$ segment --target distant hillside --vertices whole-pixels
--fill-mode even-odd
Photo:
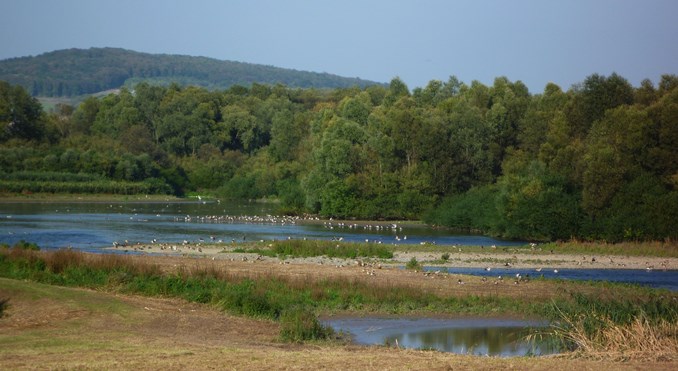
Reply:
[[[91,48],[89,49],[70,49],[51,52],[32,57],[13,58],[0,61],[0,79],[16,85],[22,85],[34,96],[57,97],[91,94],[110,89],[118,88],[126,84],[142,81],[164,84],[175,82],[181,85],[195,85],[213,89],[224,89],[236,84],[248,86],[253,83],[270,84],[283,84],[289,87],[312,88],[338,88],[356,86],[364,87],[378,83],[357,78],[348,78],[330,74],[300,71],[255,64],[179,55],[150,54],[115,48]]]

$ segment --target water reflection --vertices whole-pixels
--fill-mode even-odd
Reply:
[[[331,326],[336,330],[350,333],[355,343],[369,345],[397,345],[401,347],[419,349],[433,349],[446,352],[507,357],[512,356],[539,355],[553,354],[558,352],[547,339],[537,342],[527,342],[526,337],[533,329],[546,326],[547,323],[540,321],[526,321],[502,319],[427,319],[344,318],[326,320],[325,323]]]

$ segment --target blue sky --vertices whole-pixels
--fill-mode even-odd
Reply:
[[[0,0],[0,59],[32,55],[65,48],[118,47],[144,52],[202,56],[342,75],[384,82],[398,76],[412,89],[425,86],[432,79],[446,81],[451,74],[468,83],[476,79],[489,86],[498,75],[523,81],[533,93],[540,93],[549,81],[567,89],[594,73],[606,75],[616,72],[636,86],[646,77],[657,83],[662,73],[678,74],[678,0],[471,0],[467,1],[421,0],[335,0],[189,0]]]

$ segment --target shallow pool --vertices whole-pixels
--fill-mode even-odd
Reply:
[[[371,318],[331,318],[321,321],[336,330],[349,333],[355,343],[366,345],[385,345],[416,349],[430,349],[461,354],[483,355],[504,357],[534,355],[542,355],[559,353],[547,336],[540,341],[528,341],[526,338],[529,334],[539,330],[545,330],[549,322],[490,318],[465,318],[445,319],[423,318]]]

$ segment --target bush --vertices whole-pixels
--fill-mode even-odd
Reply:
[[[444,261],[448,261],[450,257],[450,254],[448,253],[444,253],[443,255],[442,253],[441,259]]]
[[[408,269],[415,270],[419,270],[423,267],[421,265],[416,258],[417,257],[412,257],[408,263],[406,264],[406,268]]]
[[[358,257],[373,257],[385,259],[389,259],[393,258],[393,252],[386,246],[377,244],[363,243],[346,243],[338,244],[332,241],[316,240],[311,241],[293,240],[277,241],[271,251],[280,256],[305,257],[322,256],[354,259]]]
[[[334,334],[334,330],[330,327],[321,325],[314,313],[307,309],[296,307],[282,313],[280,320],[280,336],[283,341],[292,342],[301,342],[311,340],[321,340],[331,338]]]

